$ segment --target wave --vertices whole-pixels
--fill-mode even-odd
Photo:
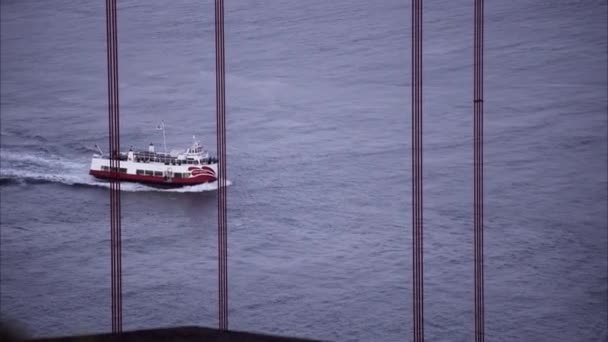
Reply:
[[[0,185],[21,185],[51,183],[56,183],[71,186],[78,186],[110,188],[110,182],[96,179],[88,174],[88,161],[68,160],[58,156],[50,155],[17,153],[0,150]],[[218,189],[218,181],[202,184],[166,189],[148,186],[141,183],[121,182],[121,191],[130,192],[147,192],[145,191],[188,193],[214,191]],[[233,183],[227,180],[226,185],[229,186]]]
[[[90,145],[79,143],[72,143],[70,144],[66,144],[65,146],[77,152],[85,154],[99,153],[99,150],[94,146],[96,145]]]
[[[43,144],[48,142],[48,139],[45,137],[37,134],[35,135],[28,135],[24,130],[10,129],[1,129],[0,132],[0,136],[9,137],[17,137],[25,139],[34,141],[37,143],[41,143]]]

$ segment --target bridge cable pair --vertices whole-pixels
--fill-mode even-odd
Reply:
[[[412,0],[412,37],[411,41],[412,61],[412,79],[411,83],[412,93],[411,107],[412,111],[412,257],[413,331],[413,341],[418,342],[424,341],[424,319],[423,262],[423,166],[422,115],[423,107],[422,86],[423,82],[422,71],[422,26],[423,0]],[[475,324],[474,333],[476,342],[483,342],[485,337],[484,324],[484,286],[483,263],[483,26],[484,22],[483,17],[484,0],[474,0],[474,93],[473,97],[474,117],[473,139],[474,161],[474,198],[473,202],[474,232],[474,315]]]

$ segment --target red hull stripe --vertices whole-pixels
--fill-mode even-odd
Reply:
[[[206,166],[200,167],[194,167],[192,166],[187,169],[193,173],[198,172],[208,172],[212,174],[213,175],[215,175],[215,171],[211,168]]]
[[[166,181],[164,177],[160,176],[132,175],[133,174],[118,173],[118,179],[122,181],[126,181],[146,183],[170,185],[193,185],[206,183],[215,181],[216,177],[209,175],[200,175],[188,178],[174,178],[170,181]],[[89,174],[97,178],[110,180],[113,179],[112,172],[105,171],[90,170]]]
[[[207,172],[201,171],[200,172],[192,171],[192,176],[195,177],[202,175],[205,175],[216,178],[215,177],[215,174]]]

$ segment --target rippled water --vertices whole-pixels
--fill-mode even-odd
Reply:
[[[404,341],[411,337],[410,3],[402,1],[228,1],[226,5],[228,131],[230,328],[342,341]],[[486,331],[490,341],[594,341],[607,339],[608,290],[607,181],[607,6],[605,1],[488,1],[486,3],[485,181]],[[88,177],[87,170],[94,144],[107,145],[107,115],[104,2],[1,0],[1,18],[0,293],[2,318],[16,320],[33,336],[76,334],[110,330],[109,194],[105,185]],[[473,2],[441,1],[425,2],[425,110],[425,331],[428,341],[469,341],[473,332],[472,167],[472,68]],[[187,147],[193,133],[215,151],[213,2],[122,0],[119,7],[119,53],[122,144],[142,147],[163,141],[154,127],[163,119],[167,123],[168,145],[173,148]],[[216,192],[213,184],[168,191],[123,183],[124,329],[180,325],[217,326],[217,259]]]

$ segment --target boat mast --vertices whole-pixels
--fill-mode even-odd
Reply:
[[[165,128],[164,121],[161,121],[161,125],[160,125],[156,128],[162,130],[163,136],[163,143],[165,155],[167,153],[166,140],[165,132]]]
[[[103,153],[100,147],[96,144],[95,145],[95,146],[100,153],[101,156],[103,156]]]

